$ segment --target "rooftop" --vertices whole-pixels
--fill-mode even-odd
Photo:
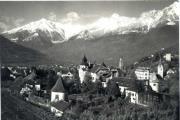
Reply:
[[[65,90],[62,80],[61,76],[56,82],[52,89],[50,90],[53,92],[65,92]]]
[[[56,102],[50,103],[52,104],[50,105],[61,111],[63,111],[67,109],[70,105],[70,103],[63,101],[60,101]]]

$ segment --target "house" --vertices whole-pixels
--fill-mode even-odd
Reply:
[[[129,88],[126,90],[126,97],[130,97],[130,102],[133,103],[138,104],[139,102],[138,98],[139,94],[138,93],[135,89]]]
[[[62,79],[60,76],[59,78],[56,82],[52,89],[51,90],[51,102],[56,102],[62,100],[64,100],[65,96],[65,89],[63,84]]]
[[[67,77],[71,79],[73,78],[73,74],[69,71],[68,72],[61,75],[64,79],[65,78]]]
[[[167,92],[168,88],[168,81],[164,80],[161,76],[155,73],[152,73],[149,81],[149,86],[151,87],[152,91],[157,92],[155,93],[160,93]]]
[[[54,116],[61,117],[63,113],[70,105],[71,104],[65,101],[59,101],[57,102],[53,102],[49,105],[51,105],[51,112],[52,112],[56,115]]]
[[[103,67],[105,66],[98,65],[94,65],[89,71],[92,78],[92,82],[94,82],[100,78],[100,74],[98,74],[98,73],[102,66]]]
[[[97,74],[92,72],[91,74],[90,72],[90,74],[92,78],[92,82],[97,82],[95,81],[99,79],[99,75],[97,75]]]
[[[151,103],[155,101],[155,102],[159,100],[158,93],[152,90],[150,86],[146,83],[150,80],[145,80],[141,81],[137,80],[134,80],[130,78],[120,77],[116,78],[111,79],[116,82],[118,84],[120,91],[121,95],[125,94],[125,97],[128,98],[129,98],[129,102],[131,102],[131,103],[140,105],[147,106]],[[142,83],[141,85],[137,83]]]
[[[166,61],[171,62],[171,53],[167,53],[163,56]]]
[[[36,82],[35,85],[35,89],[36,91],[40,91],[41,90],[41,86],[39,82]]]
[[[119,73],[121,69],[118,70],[118,69],[114,67],[110,67],[110,72],[111,70],[112,77],[119,77]]]
[[[120,91],[121,95],[125,93],[125,97],[129,97],[130,98],[130,102],[133,103],[139,103],[138,99],[139,89],[136,85],[135,81],[136,83],[136,81],[132,79],[123,77],[120,77],[116,78],[111,79],[116,82],[118,84]]]
[[[109,81],[108,80],[112,79],[112,75],[109,69],[109,67],[108,69],[104,63],[101,65],[94,65],[93,68],[92,67],[89,71],[91,75],[92,79],[93,83],[94,82],[100,79],[103,81],[101,82],[105,82],[102,84],[105,84]],[[107,85],[103,85],[105,86]]]
[[[150,68],[148,67],[138,67],[135,71],[135,75],[136,75],[138,80],[148,80],[149,78],[150,72]]]
[[[158,92],[159,92],[159,81],[157,77],[156,73],[151,73],[150,76],[149,84],[151,87],[153,91]]]

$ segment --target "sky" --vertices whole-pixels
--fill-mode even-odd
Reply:
[[[90,1],[92,2],[84,1],[75,2],[71,1],[39,1],[40,2],[34,1],[25,1],[27,2],[21,1],[0,1],[0,32],[2,32],[17,27],[24,25],[30,22],[38,20],[42,18],[45,18],[56,22],[60,22],[64,24],[70,23],[72,24],[76,24],[85,25],[90,23],[102,17],[108,17],[115,13],[119,14],[120,16],[133,17],[138,17],[144,12],[152,10],[158,10],[163,9],[163,8],[168,6],[174,2],[174,0],[168,0],[170,1],[164,1],[112,1]]]

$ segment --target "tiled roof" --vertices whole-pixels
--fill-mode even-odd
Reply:
[[[104,66],[100,65],[96,65],[89,71],[93,73],[99,72],[98,71],[103,69],[108,70],[108,68]]]
[[[70,103],[63,101],[60,101],[56,102],[50,103],[52,104],[50,105],[61,111],[63,111],[67,109],[70,105]]]
[[[64,86],[62,80],[61,76],[56,82],[52,89],[50,90],[53,92],[65,92]]]
[[[135,83],[135,80],[128,78],[121,77],[118,77],[111,79],[115,82],[120,86],[128,87],[128,90],[137,91],[138,89]]]

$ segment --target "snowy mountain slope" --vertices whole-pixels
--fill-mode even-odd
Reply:
[[[41,20],[34,22],[32,22],[28,24],[21,27],[16,28],[9,31],[3,32],[3,35],[8,38],[12,41],[23,45],[29,47],[35,48],[37,47],[41,49],[42,48],[50,47],[51,46],[56,43],[59,43],[65,40],[65,34],[63,28],[62,30],[62,25],[59,23],[52,22],[48,20],[44,19],[41,19]]]
[[[117,34],[126,34],[134,32],[138,33],[146,33],[150,31],[150,30],[154,28],[159,27],[166,25],[175,25],[178,23],[180,14],[180,2],[174,2],[173,4],[161,10],[153,10],[146,12],[142,13],[139,17],[135,18],[136,17],[131,17],[121,16],[117,13],[112,14],[110,17],[103,17],[92,23],[87,25],[75,25],[70,23],[68,24],[62,24],[57,22],[53,22],[49,20],[43,19],[31,23],[18,28],[13,29],[9,31],[3,32],[3,35],[12,41],[16,42],[27,47],[34,48],[42,49],[53,46],[53,45],[57,43],[61,43],[68,40],[77,39],[89,40],[104,36],[112,35]]]
[[[77,36],[77,39],[81,39],[85,38],[85,40],[87,40],[87,36],[91,36],[89,39],[92,39],[92,36],[96,37],[99,37],[109,33],[114,34],[126,34],[132,32],[140,32],[147,33],[150,29],[158,27],[164,25],[175,25],[178,23],[180,14],[180,2],[174,2],[173,4],[161,10],[153,10],[146,12],[142,13],[139,18],[135,18],[122,16],[119,16],[119,14],[115,13],[111,16],[109,17],[103,17],[91,24],[86,26],[87,30],[83,30],[87,32],[80,32],[80,34],[75,36]],[[84,35],[81,33],[85,33]],[[89,33],[89,35],[86,34]]]

